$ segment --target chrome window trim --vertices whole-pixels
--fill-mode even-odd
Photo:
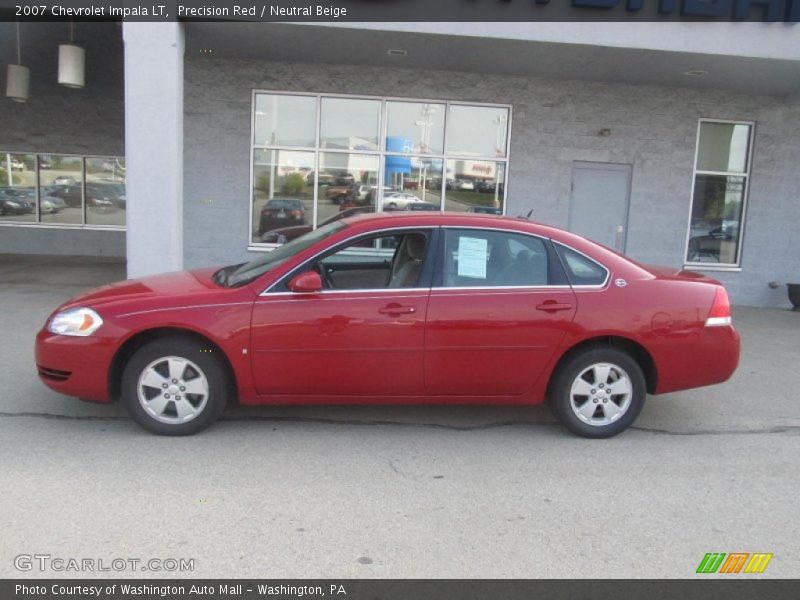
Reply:
[[[418,298],[421,294],[410,294],[396,295],[397,290],[403,290],[403,292],[430,292],[431,288],[425,287],[416,287],[414,288],[381,288],[369,289],[347,290],[322,290],[318,292],[308,293],[290,292],[277,292],[266,294],[262,294],[259,296],[271,297],[287,297],[291,296],[298,297],[316,297],[322,295],[355,294],[371,294],[381,296],[391,293],[396,298]],[[369,299],[370,295],[364,296],[359,295],[356,299]]]
[[[696,270],[707,270],[741,272],[743,245],[752,166],[754,143],[757,122],[753,121],[706,118],[699,118],[697,126],[691,184],[690,202],[688,214],[687,231],[683,251],[682,263],[684,267]],[[693,262],[687,260],[689,241],[691,237],[691,229],[692,215],[695,198],[695,184],[698,173],[702,175],[710,175],[740,177],[744,178],[744,183],[737,249],[737,263],[715,263]],[[697,168],[700,134],[703,123],[718,123],[736,125],[745,125],[750,128],[746,160],[747,169],[743,172],[727,171],[708,171]]]
[[[384,165],[386,156],[400,156],[410,158],[430,158],[442,161],[442,186],[439,212],[445,212],[447,193],[445,182],[448,160],[465,160],[490,162],[502,164],[503,174],[502,214],[506,216],[511,146],[511,135],[513,119],[513,104],[394,96],[384,96],[315,92],[297,92],[289,90],[275,90],[251,88],[251,116],[249,146],[250,154],[247,246],[247,251],[257,251],[273,249],[279,245],[253,240],[254,210],[254,164],[253,155],[255,150],[302,151],[314,153],[315,171],[312,204],[312,229],[316,229],[319,198],[318,176],[320,169],[320,153],[333,153],[375,155],[379,158],[377,193],[375,200],[375,212],[383,212],[383,195]],[[315,146],[293,146],[279,145],[273,146],[254,143],[256,112],[256,98],[258,94],[309,97],[316,98]],[[321,107],[323,98],[366,100],[376,100],[381,102],[379,118],[379,141],[377,150],[331,149],[320,147]],[[385,150],[389,102],[426,103],[444,105],[443,153],[407,153]],[[447,148],[450,106],[461,106],[506,109],[507,115],[504,153],[502,157],[485,155],[473,156],[449,152]]]

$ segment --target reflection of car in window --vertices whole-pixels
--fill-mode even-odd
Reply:
[[[70,186],[55,186],[51,188],[49,195],[61,198],[69,207],[81,207],[82,203],[82,190],[80,186],[74,185]]]
[[[126,197],[124,193],[124,187],[118,184],[93,182],[86,185],[86,196],[87,206],[99,211],[105,210],[126,209]]]
[[[310,232],[313,228],[309,225],[301,225],[270,230],[264,233],[260,237],[260,242],[265,243],[269,243],[284,244]],[[366,213],[373,212],[374,208],[370,206],[363,206],[348,209],[336,214],[319,224],[320,228],[321,227],[339,220]]]
[[[406,206],[405,210],[412,211],[439,211],[441,207],[437,204],[430,203],[428,202],[420,201],[410,203]]]
[[[74,177],[70,176],[62,175],[57,177],[53,180],[53,184],[58,185],[75,185],[76,181]]]
[[[502,215],[502,209],[497,207],[479,206],[470,206],[467,210],[467,212],[472,213],[485,214],[498,215]]]
[[[30,199],[28,195],[25,191],[15,188],[0,188],[0,214],[5,215],[17,215],[35,212],[35,201]]]
[[[305,223],[305,207],[302,201],[294,199],[273,198],[267,202],[261,211],[260,216],[258,233],[261,235],[267,231],[283,226],[296,225],[300,225]]]
[[[410,203],[423,202],[420,198],[411,194],[400,192],[393,192],[389,193],[384,193],[383,206],[384,210],[395,210],[399,209],[402,210],[407,208]]]
[[[688,262],[723,262],[728,256],[733,257],[735,251],[730,247],[736,245],[737,228],[738,224],[734,221],[723,221],[719,226],[709,230],[707,234],[690,237],[688,244],[687,258]]]

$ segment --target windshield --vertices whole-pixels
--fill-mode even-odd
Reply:
[[[345,224],[340,221],[336,221],[301,236],[274,250],[268,252],[251,262],[226,268],[218,272],[215,278],[219,284],[229,287],[235,287],[247,284],[320,241],[345,228]]]

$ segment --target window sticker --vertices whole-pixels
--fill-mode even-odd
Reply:
[[[463,277],[479,279],[486,279],[486,275],[488,256],[488,243],[486,239],[464,237],[460,237],[458,249],[458,276]]]

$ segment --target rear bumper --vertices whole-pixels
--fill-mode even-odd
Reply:
[[[108,385],[108,374],[115,347],[112,340],[92,336],[86,337],[60,336],[43,329],[37,334],[35,346],[35,358],[39,377],[46,386],[62,394],[100,402],[109,402]]]
[[[670,359],[657,360],[658,370],[658,383],[656,394],[665,393],[723,383],[733,375],[738,367],[740,355],[740,335],[732,325],[703,327],[688,346],[684,341],[680,352],[671,352]]]

